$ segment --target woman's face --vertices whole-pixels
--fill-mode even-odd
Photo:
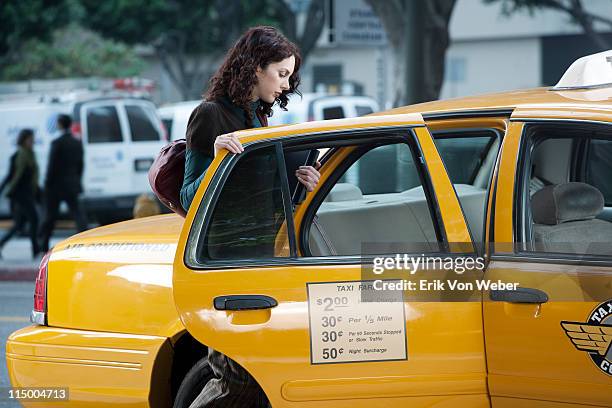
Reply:
[[[289,77],[293,74],[295,66],[295,57],[291,56],[277,63],[271,63],[264,69],[258,67],[256,73],[257,79],[257,83],[254,87],[252,97],[253,101],[260,99],[268,103],[273,103],[282,92],[290,89],[289,82]]]

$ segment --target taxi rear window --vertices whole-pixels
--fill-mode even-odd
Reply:
[[[276,256],[275,246],[281,227],[285,221],[281,182],[276,150],[274,145],[245,153],[232,170],[219,196],[206,234],[202,257],[212,260],[272,258]],[[286,229],[283,235],[287,236]]]

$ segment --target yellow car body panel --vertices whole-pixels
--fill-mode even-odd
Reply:
[[[49,280],[47,303],[51,305],[48,320],[49,326],[97,331],[153,335],[171,337],[183,328],[177,315],[172,296],[172,263],[175,255],[178,236],[183,220],[177,215],[164,215],[142,219],[111,225],[83,233],[62,242],[53,249],[48,269],[53,278]],[[102,308],[106,313],[95,313]]]
[[[415,132],[428,166],[428,170],[436,191],[437,201],[444,219],[444,224],[448,242],[453,243],[466,243],[470,245],[460,245],[461,248],[456,248],[461,252],[473,252],[472,241],[461,207],[455,193],[451,182],[446,173],[444,164],[428,131],[424,128],[417,128]]]
[[[484,294],[484,313],[489,389],[494,407],[520,406],[521,400],[529,401],[530,407],[593,406],[612,406],[612,380],[595,367],[586,353],[576,351],[560,325],[562,321],[584,322],[589,313],[604,299],[612,297],[612,276],[610,267],[539,260],[527,257],[512,260],[518,249],[511,243],[517,241],[512,213],[516,200],[517,162],[525,136],[525,125],[534,120],[545,121],[575,121],[612,123],[612,108],[609,103],[592,105],[588,103],[560,106],[542,103],[519,107],[513,111],[510,124],[501,152],[501,164],[498,170],[497,192],[495,206],[495,247],[501,258],[493,256],[486,272],[487,279],[519,283],[523,288],[536,288],[546,293],[550,299],[544,304],[519,304],[489,301],[488,292]],[[503,258],[504,253],[510,255],[508,259]]]
[[[118,407],[164,407],[169,405],[168,394],[170,361],[162,361],[160,357],[168,354],[160,352],[162,348],[169,347],[167,337],[109,333],[36,326],[30,326],[13,333],[7,342],[6,359],[11,383],[13,387],[50,387],[67,388],[68,401],[50,401],[46,406],[61,407],[80,407],[84,408],[109,406]],[[41,401],[23,401],[23,407],[41,407]],[[157,376],[152,375],[154,370],[160,371]],[[156,377],[157,381],[152,383],[151,379]]]
[[[12,386],[70,386],[71,401],[53,406],[169,406],[166,380],[170,372],[168,347],[185,329],[204,345],[222,351],[245,367],[265,390],[274,407],[380,407],[408,405],[414,407],[533,407],[612,406],[611,378],[595,369],[585,353],[576,351],[558,324],[564,320],[584,321],[598,299],[611,293],[609,268],[508,262],[492,255],[485,277],[492,280],[520,281],[522,286],[542,288],[552,299],[542,306],[490,302],[488,293],[483,293],[484,302],[407,302],[404,307],[409,360],[322,365],[311,365],[306,283],[362,280],[361,265],[293,265],[191,270],[184,264],[186,242],[207,188],[217,188],[213,180],[228,153],[222,151],[212,163],[185,219],[171,215],[136,220],[81,233],[55,246],[50,259],[48,289],[48,326],[32,326],[13,333],[7,343],[7,362]],[[323,135],[339,131],[407,126],[413,128],[425,156],[449,241],[471,243],[466,223],[443,164],[428,131],[477,128],[497,129],[505,135],[492,178],[495,187],[488,193],[485,236],[504,246],[514,241],[513,210],[518,156],[525,122],[536,119],[610,122],[610,88],[557,92],[544,88],[412,105],[365,117],[250,130],[238,132],[243,144],[317,133]],[[212,303],[215,295],[267,293],[280,302],[274,309],[236,312],[215,310]],[[322,184],[352,150],[346,147],[328,160],[320,171]],[[314,194],[309,194],[293,215],[297,229]],[[474,113],[472,118],[437,116],[466,111]],[[287,251],[286,242],[279,242],[279,251]],[[437,393],[443,383],[444,395]],[[514,111],[509,121],[507,110]]]
[[[392,405],[409,404],[416,407],[441,406],[468,403],[476,408],[490,405],[486,393],[485,369],[480,302],[455,302],[451,303],[413,302],[406,305],[406,321],[410,366],[405,361],[341,364],[313,366],[311,360],[306,284],[320,282],[358,281],[362,279],[361,265],[339,265],[331,269],[322,265],[236,268],[229,270],[194,270],[187,268],[182,257],[191,228],[186,224],[181,236],[175,261],[174,296],[184,324],[193,336],[201,342],[227,355],[244,367],[256,378],[274,407],[307,406],[372,406],[372,398],[382,398]],[[278,128],[271,132],[260,130],[240,132],[243,144],[269,139],[316,133],[324,136],[332,130],[415,126],[414,130],[428,162],[436,174],[432,177],[448,238],[457,242],[471,242],[461,210],[448,179],[443,172],[443,164],[420,117],[411,115],[392,117],[368,117]],[[277,300],[279,305],[269,310],[231,312],[215,310],[211,299],[221,295],[262,293]],[[320,187],[353,148],[347,146],[330,158],[321,169]],[[294,214],[296,225],[300,226],[303,210],[308,205],[315,194],[310,194]],[[208,186],[205,179],[195,197],[200,200]],[[440,384],[445,384],[445,395],[439,395]],[[436,363],[441,357],[445,362],[442,367]],[[198,210],[194,208],[190,212],[191,217]]]

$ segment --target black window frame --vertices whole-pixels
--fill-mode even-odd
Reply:
[[[228,154],[219,165],[198,207],[189,232],[183,256],[183,264],[190,269],[197,270],[232,269],[248,267],[326,265],[359,265],[371,263],[375,255],[367,256],[337,256],[313,257],[297,256],[297,246],[292,206],[287,178],[283,177],[283,194],[288,194],[289,200],[283,198],[290,244],[295,246],[296,250],[291,249],[290,254],[296,254],[294,257],[246,259],[216,260],[208,260],[202,262],[196,258],[202,240],[200,231],[209,229],[210,217],[207,217],[214,209],[217,204],[221,190],[233,168],[239,160],[239,155]],[[357,141],[363,144],[374,141],[379,142],[383,137],[380,133],[402,133],[406,141],[414,144],[420,157],[424,157],[413,129],[425,125],[402,125],[396,126],[322,132],[289,136],[244,144],[244,153],[276,144],[282,147],[282,152],[286,147],[298,146],[302,149],[307,149],[309,144],[323,148],[326,143],[331,146],[355,145]],[[432,196],[428,203],[433,211],[432,221],[435,228],[439,228],[438,240],[446,252],[432,253],[428,255],[443,254],[450,257],[465,256],[466,253],[449,252],[445,228],[437,199],[425,160],[416,160],[424,170],[419,172],[425,177],[424,191]],[[312,220],[308,220],[306,213],[302,225],[310,225]],[[319,196],[324,198],[326,194],[320,189]],[[334,149],[324,156],[329,159]],[[314,207],[312,203],[309,208]]]

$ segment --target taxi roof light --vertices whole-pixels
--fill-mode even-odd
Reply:
[[[552,89],[553,90],[583,89],[612,86],[612,49],[602,52],[582,57],[572,63],[558,82]]]

